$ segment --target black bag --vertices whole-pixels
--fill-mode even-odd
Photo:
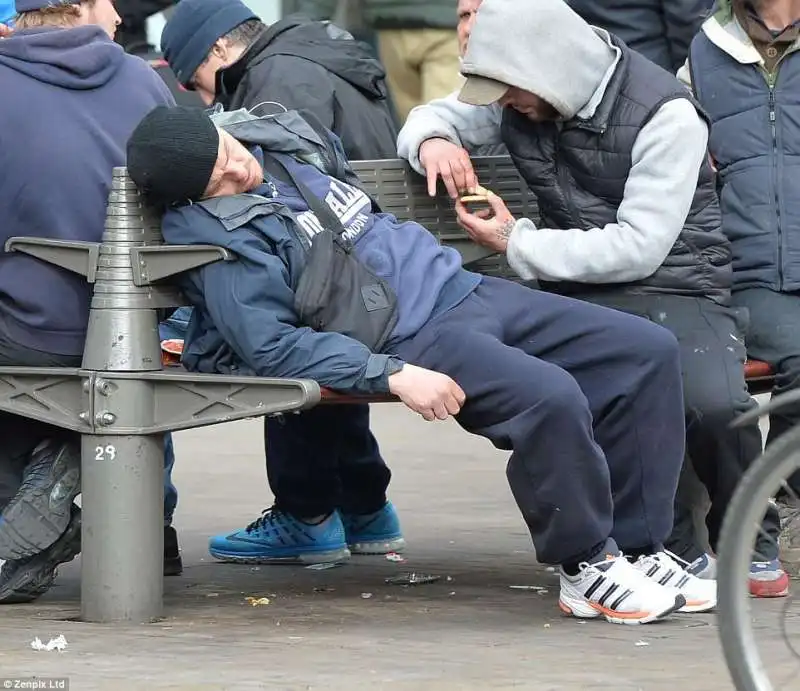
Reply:
[[[298,190],[325,230],[313,236],[307,255],[307,262],[295,289],[294,307],[303,324],[321,332],[337,332],[360,341],[373,352],[379,352],[390,336],[397,322],[397,297],[387,282],[373,273],[356,255],[352,243],[344,237],[345,230],[335,213],[321,200],[278,159],[265,155],[265,167],[282,179],[290,181]]]

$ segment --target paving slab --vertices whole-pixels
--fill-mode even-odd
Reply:
[[[401,514],[408,545],[405,563],[393,563],[382,557],[357,557],[344,566],[319,572],[296,566],[251,566],[217,564],[205,551],[209,534],[244,526],[270,503],[263,463],[261,421],[248,421],[176,434],[177,465],[175,476],[181,495],[176,521],[186,566],[182,577],[165,579],[165,618],[157,623],[135,626],[96,625],[79,622],[79,562],[64,567],[53,590],[35,604],[0,607],[0,677],[68,677],[72,691],[108,689],[152,690],[295,689],[430,691],[457,689],[594,689],[606,691],[719,691],[733,688],[722,660],[714,615],[683,615],[653,626],[616,626],[597,621],[582,623],[559,615],[556,573],[536,563],[527,534],[505,481],[505,454],[449,423],[426,423],[398,405],[373,406],[374,429],[394,474],[390,495]],[[757,602],[757,625],[766,649],[787,680],[786,689],[800,689],[800,666],[787,650],[779,625],[785,602]],[[441,577],[436,583],[408,587],[386,584],[386,579],[408,571]],[[62,633],[69,644],[64,652],[36,652],[29,645],[36,636],[46,642]],[[800,608],[790,602],[789,630],[798,643]],[[269,604],[252,607],[247,597],[269,598]]]

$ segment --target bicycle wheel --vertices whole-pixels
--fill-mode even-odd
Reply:
[[[742,575],[747,573],[753,554],[753,546],[768,502],[780,488],[784,480],[800,467],[800,426],[792,429],[772,444],[753,464],[743,478],[727,510],[719,542],[718,559],[718,617],[721,642],[728,668],[738,691],[774,691],[754,637],[753,622],[749,608],[750,598],[747,581]]]

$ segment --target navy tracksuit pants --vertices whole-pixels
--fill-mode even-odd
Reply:
[[[457,420],[462,427],[512,452],[507,468],[511,490],[530,530],[539,561],[552,564],[581,560],[611,535],[624,550],[635,550],[663,544],[672,529],[674,496],[684,455],[685,433],[680,365],[676,340],[670,332],[641,318],[486,276],[475,291],[456,307],[434,319],[414,337],[392,347],[392,351],[408,362],[453,376],[466,393],[466,402]],[[364,419],[355,418],[356,434],[349,435],[346,415],[338,420],[337,432],[352,444]],[[314,438],[313,425],[304,424],[305,414],[294,418],[296,437],[304,427],[304,439]],[[319,416],[335,415],[334,408],[318,408]],[[324,452],[342,458],[334,442]],[[272,455],[274,439],[267,442]],[[304,475],[311,478],[313,467]]]

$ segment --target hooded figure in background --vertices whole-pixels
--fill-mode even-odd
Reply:
[[[297,16],[288,17],[267,28],[251,10],[238,0],[181,0],[162,33],[162,49],[165,58],[184,87],[195,90],[207,104],[219,103],[227,110],[250,108],[262,103],[279,104],[287,109],[302,109],[312,113],[326,127],[338,135],[350,160],[394,158],[396,130],[387,98],[385,72],[368,47],[334,25]]]
[[[744,471],[761,452],[761,435],[756,423],[732,429],[730,423],[755,405],[746,388],[743,365],[745,359],[743,314],[730,307],[731,248],[723,233],[713,171],[707,155],[708,118],[689,92],[674,76],[627,47],[620,38],[587,24],[562,0],[540,0],[526,5],[509,0],[484,0],[477,12],[461,71],[468,78],[460,93],[415,109],[401,132],[397,148],[434,185],[440,175],[453,196],[478,184],[464,148],[500,141],[506,145],[519,172],[538,199],[541,219],[514,219],[498,195],[490,195],[491,213],[473,214],[457,202],[458,220],[476,242],[507,254],[510,266],[525,279],[538,279],[543,287],[651,319],[672,331],[681,345],[688,454],[713,503],[707,517],[711,547],[715,550],[724,513]],[[787,595],[788,579],[777,558],[778,513],[770,508],[751,569],[751,593],[763,596]],[[676,527],[667,547],[693,565],[693,573],[710,578],[716,573],[712,556],[704,553],[695,537],[688,506],[679,493]]]

